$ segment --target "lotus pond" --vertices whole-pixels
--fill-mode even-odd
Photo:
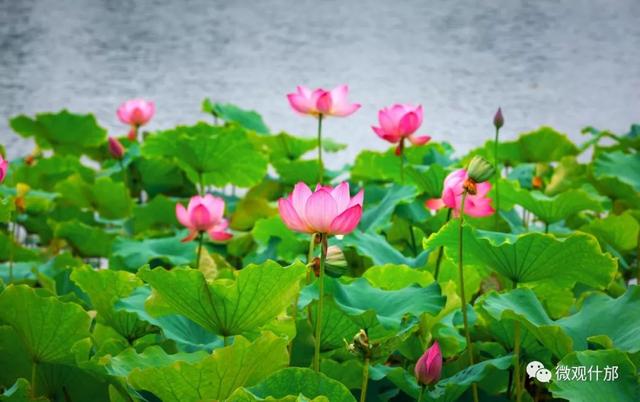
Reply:
[[[388,152],[361,151],[351,164],[334,171],[324,164],[345,147],[322,133],[322,121],[356,113],[360,105],[348,102],[346,85],[329,91],[299,88],[288,96],[292,119],[308,119],[309,136],[272,131],[258,114],[230,104],[203,101],[203,122],[153,131],[154,103],[136,99],[117,109],[124,130],[109,136],[93,116],[63,111],[11,118],[14,134],[34,140],[34,152],[14,159],[0,158],[0,401],[164,401],[168,402],[243,401],[632,401],[640,400],[640,260],[640,126],[633,125],[627,134],[586,127],[578,144],[548,126],[500,142],[500,132],[509,129],[501,112],[487,118],[487,144],[461,156],[429,130],[420,106],[396,105],[381,109],[370,140],[390,142]]]

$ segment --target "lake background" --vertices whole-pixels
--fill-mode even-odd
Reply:
[[[295,134],[314,136],[316,126],[312,119],[298,116],[290,110],[285,95],[299,85],[332,87],[345,82],[351,86],[350,100],[363,104],[361,110],[347,118],[326,120],[325,135],[351,146],[329,162],[334,167],[350,161],[362,148],[385,149],[388,145],[371,132],[379,108],[395,102],[423,104],[425,118],[420,132],[453,143],[460,153],[493,137],[492,116],[499,105],[503,107],[506,121],[504,139],[516,138],[517,134],[548,124],[578,140],[580,128],[589,125],[626,133],[631,123],[640,121],[640,0],[540,0],[535,2],[506,0],[481,2],[303,0],[246,2],[183,1],[57,0],[0,0],[0,142],[6,145],[10,159],[30,150],[31,145],[10,132],[8,117],[66,108],[75,112],[93,112],[111,135],[123,135],[128,130],[116,118],[115,110],[122,101],[135,96],[155,100],[158,112],[147,129],[154,130],[211,119],[199,110],[204,97],[259,111],[273,131],[285,130]]]

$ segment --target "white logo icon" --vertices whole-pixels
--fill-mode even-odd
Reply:
[[[552,376],[550,370],[544,368],[544,366],[541,362],[537,361],[531,361],[526,367],[526,371],[530,379],[535,377],[539,381],[543,383],[549,383]]]

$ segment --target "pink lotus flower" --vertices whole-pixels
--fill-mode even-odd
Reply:
[[[413,145],[422,145],[428,142],[432,138],[429,136],[418,136],[414,134],[421,126],[423,118],[423,113],[422,106],[415,107],[407,104],[397,104],[381,109],[378,114],[379,123],[380,127],[372,126],[373,131],[381,138],[392,143],[400,143],[396,152],[398,155],[402,152],[403,140],[408,139]]]
[[[418,383],[425,385],[430,385],[435,383],[440,379],[441,375],[443,361],[441,351],[438,343],[436,340],[431,347],[426,350],[416,363],[414,371]]]
[[[124,155],[125,150],[123,146],[118,139],[113,137],[109,137],[108,140],[108,147],[109,151],[114,158],[117,159],[122,159]]]
[[[426,204],[427,208],[434,209],[438,209],[445,206],[454,210],[454,216],[459,216],[464,191],[464,184],[468,177],[466,169],[460,169],[451,173],[445,178],[443,191],[441,199],[435,199],[427,200]],[[475,194],[468,193],[465,199],[464,213],[473,217],[483,217],[492,215],[495,211],[491,205],[491,199],[486,196],[491,188],[490,182],[475,183]]]
[[[133,99],[125,102],[118,108],[117,113],[118,116],[121,121],[126,124],[137,127],[146,124],[153,116],[155,112],[155,105],[153,101],[147,101],[143,99]]]
[[[2,155],[0,155],[0,182],[4,181],[4,179],[6,176],[8,169],[8,161],[4,159]]]
[[[232,235],[226,232],[228,225],[228,221],[223,218],[225,203],[223,199],[208,194],[203,197],[196,195],[191,198],[186,209],[181,203],[176,204],[176,215],[179,222],[184,226],[189,229],[189,235],[182,240],[184,242],[190,241],[197,237],[200,233],[207,232],[213,241],[222,241],[230,239]]]
[[[363,190],[357,193],[354,197],[350,197],[349,184],[344,182],[335,187],[318,185],[313,193],[306,184],[301,182],[296,184],[292,193],[286,198],[281,198],[278,204],[280,215],[286,226],[292,230],[305,233],[320,233],[342,235],[352,232],[358,224],[362,216]]]
[[[295,93],[288,94],[287,97],[292,108],[296,111],[302,114],[308,114],[314,116],[333,116],[344,117],[350,115],[359,109],[362,105],[353,103],[348,103],[347,99],[348,89],[348,85],[341,85],[329,91],[319,88],[313,91],[303,86],[298,86]]]

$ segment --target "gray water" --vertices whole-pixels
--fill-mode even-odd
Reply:
[[[31,145],[12,134],[6,120],[11,116],[66,108],[78,112],[93,112],[113,136],[127,132],[114,113],[120,102],[130,97],[145,97],[157,101],[157,114],[148,129],[166,128],[210,118],[200,112],[200,102],[206,97],[260,111],[270,128],[310,136],[315,132],[314,120],[293,114],[284,96],[299,84],[329,87],[347,82],[351,88],[350,98],[364,106],[349,118],[326,120],[326,135],[351,146],[332,160],[333,167],[350,160],[363,148],[384,149],[387,145],[370,130],[379,108],[394,102],[421,103],[426,111],[422,132],[452,143],[462,152],[492,137],[492,116],[498,105],[502,105],[506,119],[504,139],[547,123],[579,140],[581,127],[591,125],[623,132],[640,117],[640,0],[540,0],[533,2],[506,0],[480,2],[303,0],[244,2],[181,1],[61,0],[0,0],[0,143],[6,144],[11,158],[27,151]]]

